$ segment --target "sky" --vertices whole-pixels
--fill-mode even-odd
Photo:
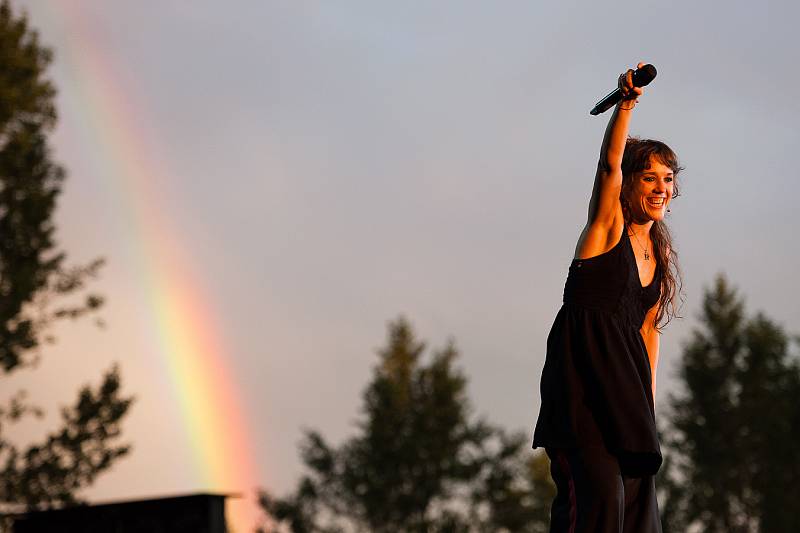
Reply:
[[[108,261],[91,288],[107,297],[101,330],[87,320],[57,326],[58,343],[44,350],[39,368],[10,379],[49,410],[48,418],[19,426],[19,439],[38,438],[56,423],[59,406],[71,402],[79,385],[98,382],[102,372],[118,362],[125,390],[137,398],[123,429],[134,450],[83,495],[96,501],[192,492],[208,486],[190,453],[195,435],[185,420],[194,403],[180,404],[180,367],[170,367],[169,320],[157,320],[165,301],[203,316],[180,330],[205,349],[244,425],[254,481],[280,495],[290,491],[303,471],[297,448],[306,427],[319,430],[333,445],[354,434],[362,394],[391,320],[403,315],[432,350],[455,339],[474,411],[509,429],[531,432],[537,416],[546,337],[560,304],[567,269],[584,223],[601,140],[609,115],[589,116],[592,106],[615,87],[618,74],[643,60],[659,70],[634,111],[630,134],[667,141],[685,166],[668,220],[683,273],[683,319],[669,324],[661,339],[656,412],[679,387],[673,371],[697,318],[704,289],[722,272],[738,290],[750,314],[761,310],[792,334],[800,329],[798,250],[795,237],[798,132],[796,2],[537,2],[211,1],[17,0],[55,56],[49,73],[58,89],[59,123],[51,137],[54,156],[68,172],[56,215],[57,241],[74,265],[102,256]]]

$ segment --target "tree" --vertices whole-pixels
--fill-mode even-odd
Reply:
[[[56,123],[55,88],[44,73],[52,58],[52,52],[40,44],[37,32],[30,27],[26,15],[14,13],[8,0],[0,2],[0,374],[7,375],[23,369],[36,367],[44,344],[52,344],[56,339],[47,331],[56,321],[66,318],[75,319],[98,310],[103,305],[103,297],[89,293],[81,304],[53,307],[53,303],[83,289],[88,279],[95,277],[104,260],[99,258],[84,266],[65,267],[66,253],[56,248],[52,217],[65,175],[64,170],[52,160],[48,137]],[[105,373],[97,388],[83,387],[72,407],[62,409],[62,426],[52,432],[41,442],[22,448],[8,439],[6,433],[9,425],[28,415],[41,416],[42,410],[27,402],[27,391],[17,391],[0,410],[0,505],[4,509],[42,508],[77,502],[76,492],[129,451],[129,447],[116,442],[120,433],[120,423],[133,399],[121,397],[119,371],[116,365]]]
[[[702,327],[694,331],[684,350],[679,372],[684,384],[684,392],[670,395],[669,423],[664,432],[670,459],[662,477],[666,531],[683,531],[690,526],[699,526],[705,532],[780,532],[800,530],[800,515],[795,511],[796,483],[800,476],[800,456],[796,452],[796,444],[800,438],[800,405],[796,402],[800,389],[800,363],[790,350],[792,344],[782,329],[761,313],[747,320],[742,301],[723,276],[718,276],[713,288],[706,292],[700,319]]]
[[[302,478],[294,495],[279,499],[263,490],[259,499],[271,523],[266,531],[279,531],[281,526],[297,533],[347,531],[396,532],[502,531],[537,532],[546,530],[550,502],[554,491],[545,454],[532,454],[525,434],[510,435],[482,420],[471,420],[465,377],[453,364],[459,355],[452,340],[425,365],[422,359],[425,344],[416,340],[407,321],[402,317],[389,325],[388,346],[379,352],[380,360],[364,393],[363,417],[358,424],[359,433],[337,448],[331,447],[317,431],[307,431],[300,453],[310,473]]]
[[[550,513],[550,505],[556,493],[556,487],[550,475],[550,461],[543,449],[531,454],[529,434],[519,433],[509,436],[499,429],[495,429],[495,440],[498,445],[496,451],[487,450],[484,456],[481,474],[473,485],[471,503],[478,509],[482,507],[486,509],[486,519],[473,521],[472,531],[494,531],[545,533],[549,531]]]

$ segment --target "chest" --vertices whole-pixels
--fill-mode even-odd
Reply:
[[[652,242],[648,240],[646,247],[637,242],[635,237],[631,236],[630,241],[637,269],[640,286],[645,287],[652,282],[656,272],[656,262],[653,250]]]

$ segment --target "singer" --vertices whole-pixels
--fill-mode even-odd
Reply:
[[[551,533],[607,532],[646,533],[661,532],[654,477],[663,462],[656,429],[654,403],[660,331],[675,315],[681,274],[664,219],[671,201],[678,196],[677,176],[681,170],[675,153],[662,141],[628,138],[629,121],[643,89],[633,85],[633,70],[629,69],[617,79],[623,97],[614,109],[604,135],[585,226],[577,243],[564,288],[563,303],[548,334],[546,359],[541,378],[541,407],[534,432],[533,448],[544,447],[551,461],[551,473],[558,490],[551,508]]]

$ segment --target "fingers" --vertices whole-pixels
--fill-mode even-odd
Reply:
[[[634,69],[627,69],[625,73],[621,74],[618,85],[623,94],[623,99],[633,99],[643,94],[643,88],[634,86],[633,81],[633,77]],[[646,63],[640,61],[637,65],[637,69],[645,65]]]
[[[622,92],[623,98],[627,98],[631,95],[629,94],[636,89],[633,84],[632,78],[633,70],[628,69],[625,73],[621,74],[618,81],[618,86],[620,91]]]
[[[632,72],[630,69],[620,75],[618,81],[618,87],[624,94],[628,92],[632,86]]]

